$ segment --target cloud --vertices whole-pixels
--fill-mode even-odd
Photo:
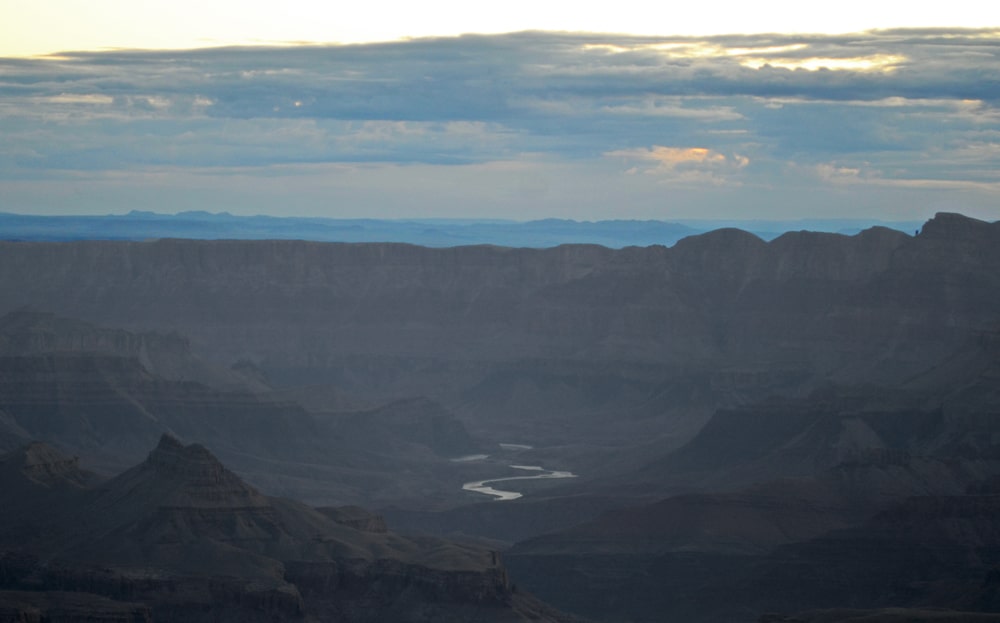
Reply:
[[[950,177],[948,171],[937,171],[935,177],[919,177],[917,173],[908,171],[894,177],[885,177],[882,171],[873,168],[867,163],[857,167],[843,166],[837,163],[820,163],[812,167],[811,173],[824,183],[835,187],[846,188],[875,187],[904,189],[974,191],[1000,195],[1000,183],[994,179],[977,179],[973,176]]]
[[[606,175],[605,180],[620,179],[623,169],[639,173],[621,191],[673,185],[780,189],[803,180],[836,193],[869,187],[916,186],[916,182],[986,194],[1000,178],[1000,30],[937,29],[880,31],[850,35],[751,35],[689,38],[534,32],[424,39],[367,45],[215,48],[189,51],[116,51],[61,54],[47,59],[0,59],[0,181],[140,174],[151,171],[214,169],[222,180],[234,171],[259,171],[271,178],[295,169],[298,180],[314,166],[382,163],[388,183],[416,167],[468,167],[500,162],[559,168],[560,176]],[[787,177],[793,162],[800,180]]]
[[[814,166],[816,175],[824,181],[836,184],[851,184],[863,182],[862,169],[842,166],[838,166],[832,163],[821,163]]]
[[[749,158],[738,154],[726,155],[704,147],[673,147],[657,145],[649,148],[637,148],[611,151],[606,153],[606,157],[638,162],[646,168],[633,167],[626,171],[631,174],[641,172],[662,176],[674,183],[693,184],[730,185],[739,184],[734,175],[749,164]]]
[[[706,105],[690,98],[670,97],[646,97],[639,99],[632,99],[619,102],[611,102],[604,105],[600,111],[604,113],[622,115],[632,115],[642,117],[667,117],[707,123],[742,120],[746,118],[732,106]]]

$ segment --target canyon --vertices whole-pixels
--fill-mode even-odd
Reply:
[[[386,587],[420,585],[406,570],[432,555],[420,546],[352,566],[324,545],[312,553],[303,532],[275,537],[279,518],[326,533],[346,528],[498,555],[503,561],[475,567],[507,578],[490,588],[462,584],[461,594],[489,595],[496,613],[620,621],[838,620],[835,616],[891,617],[936,608],[954,619],[995,612],[996,482],[1000,472],[1000,225],[942,212],[912,235],[877,226],[853,235],[792,231],[768,241],[733,228],[682,238],[675,245],[613,249],[592,245],[527,248],[255,240],[0,242],[0,449],[35,480],[57,479],[67,508],[97,508],[111,500],[96,492],[179,457],[212,467],[213,499],[241,498],[239,504],[172,515],[159,492],[121,524],[121,540],[87,550],[69,524],[30,526],[39,492],[22,484],[5,494],[9,535],[39,533],[6,552],[4,601],[44,610],[74,599],[59,592],[119,580],[79,579],[82,568],[140,560],[132,536],[184,529],[179,542],[238,538],[218,532],[224,524],[252,542],[301,543],[281,552],[252,548],[232,559],[236,577],[268,577],[264,593],[219,585],[229,603],[268,604],[277,617],[364,620],[358,594],[339,592],[343,607],[325,603],[317,587],[353,585],[361,575]],[[161,620],[158,590],[85,591],[96,609]],[[496,501],[462,485],[527,475],[519,465],[578,476],[517,481],[520,498]],[[64,580],[40,581],[37,561],[58,543],[60,556],[73,552]],[[451,593],[435,570],[399,613]],[[195,554],[182,548],[171,553],[171,564],[190,564]]]

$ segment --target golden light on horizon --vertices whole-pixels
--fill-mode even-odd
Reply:
[[[755,69],[759,69],[766,66],[795,70],[802,69],[810,71],[826,70],[845,70],[865,72],[892,71],[907,60],[905,56],[899,55],[878,54],[869,56],[849,58],[831,58],[819,57],[797,58],[784,58],[754,57],[743,59],[741,65]]]
[[[33,56],[68,51],[122,49],[183,49],[229,45],[272,45],[358,43],[474,33],[491,34],[529,30],[618,33],[647,36],[701,36],[742,33],[801,33],[834,34],[895,27],[956,27],[979,28],[1000,26],[1000,2],[988,5],[970,0],[954,0],[945,6],[915,5],[911,3],[842,0],[835,11],[819,11],[788,0],[772,0],[754,4],[731,1],[684,6],[652,4],[643,0],[620,0],[616,3],[514,0],[484,10],[479,6],[456,0],[428,0],[422,4],[379,0],[348,7],[310,0],[289,0],[280,6],[256,0],[218,0],[208,3],[197,0],[45,0],[6,0],[0,8],[0,56]]]

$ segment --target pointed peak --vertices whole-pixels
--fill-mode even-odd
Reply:
[[[266,505],[266,500],[253,488],[224,466],[215,455],[202,445],[193,443],[186,446],[173,435],[164,434],[155,448],[135,473],[149,484],[160,483],[152,486],[165,486],[170,493],[160,502],[183,506],[188,505],[201,507],[258,506]]]
[[[155,450],[179,450],[184,448],[183,444],[177,437],[170,433],[163,433]]]
[[[210,470],[225,470],[221,463],[208,449],[201,445],[193,443],[185,446],[178,438],[169,433],[164,433],[161,437],[157,446],[150,453],[146,462],[155,467],[172,469],[183,467],[183,471],[190,472],[198,465],[203,466],[197,471]]]

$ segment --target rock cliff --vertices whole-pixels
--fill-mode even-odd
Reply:
[[[803,232],[786,234],[768,244],[738,230],[722,230],[684,239],[674,247],[629,248],[616,251],[594,246],[565,246],[544,250],[489,247],[423,248],[400,244],[345,244],[286,241],[191,241],[35,243],[0,243],[0,285],[6,310],[27,305],[117,326],[176,330],[193,338],[197,352],[233,362],[243,357],[278,365],[313,364],[348,353],[449,356],[467,359],[528,356],[615,357],[660,361],[716,354],[746,356],[751,345],[731,341],[753,327],[760,347],[762,323],[783,327],[790,341],[862,314],[877,325],[842,337],[861,348],[887,320],[880,312],[898,309],[897,294],[922,303],[908,330],[927,328],[927,313],[951,313],[953,329],[976,327],[981,314],[996,314],[996,304],[971,310],[976,292],[956,291],[951,299],[934,296],[960,273],[984,284],[995,282],[996,252],[997,226],[943,213],[927,223],[920,237],[877,228],[852,236]],[[862,350],[884,349],[892,332]],[[890,292],[877,288],[888,281],[896,285]]]

